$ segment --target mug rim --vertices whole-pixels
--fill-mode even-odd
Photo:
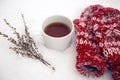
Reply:
[[[67,17],[62,15],[53,15],[48,17],[43,21],[42,28],[42,33],[46,36],[50,38],[57,39],[62,39],[70,36],[70,34],[71,36],[74,31],[74,26],[72,21],[70,21],[72,20]],[[70,33],[64,36],[60,37],[54,37],[49,35],[44,32],[43,25],[47,19],[52,18],[53,17],[63,17],[67,19],[68,19],[71,24],[72,27],[71,28]],[[56,20],[56,22],[57,22],[57,21]]]

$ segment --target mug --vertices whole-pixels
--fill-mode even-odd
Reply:
[[[64,16],[60,15],[53,15],[55,16],[51,16],[44,20],[42,27],[42,33],[44,44],[46,47],[51,49],[58,50],[62,51],[68,48],[70,45],[71,40],[73,36],[74,30],[73,22],[68,18]],[[45,30],[47,26],[53,23],[57,23],[55,22],[60,23],[62,23],[68,26],[70,30],[70,31],[67,35],[60,37],[54,37],[49,35],[45,33]]]

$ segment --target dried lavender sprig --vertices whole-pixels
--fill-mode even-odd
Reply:
[[[11,37],[10,37],[7,35],[1,32],[0,33],[1,37],[2,36],[15,45],[18,46],[18,44],[16,40]]]
[[[29,43],[31,43],[31,44],[33,47],[32,48],[35,48],[33,50],[37,51],[35,53],[38,53],[42,59],[43,57],[41,53],[39,53],[38,49],[33,39],[30,35],[30,33],[28,32],[28,28],[25,21],[25,22],[24,15],[22,14],[22,19],[23,19],[24,27],[25,27],[25,33],[28,40],[27,40]],[[33,45],[32,44],[33,44]]]
[[[22,17],[25,28],[25,33],[28,38],[29,36],[28,40],[29,38],[29,41],[33,44],[32,51],[36,54],[32,54],[37,58],[41,61],[41,62],[47,66],[51,67],[54,71],[55,69],[55,68],[51,66],[51,64],[44,60],[42,54],[40,53],[39,52],[37,47],[33,39],[33,38],[30,37],[30,34],[28,31],[28,28],[25,21],[23,14],[22,13]],[[39,54],[39,55],[38,56],[38,54]]]
[[[15,30],[17,29],[12,26],[10,25],[12,24],[8,23],[6,19],[4,19],[5,23],[14,31],[14,35],[15,33],[18,39],[20,38],[20,34]]]
[[[33,38],[30,37],[30,33],[28,32],[28,28],[25,21],[24,16],[22,13],[22,17],[25,28],[25,33],[28,38],[29,36],[28,40],[29,39],[28,41],[32,42],[34,46],[38,53],[39,53],[38,49],[33,39]],[[42,56],[42,55],[41,54],[41,56]]]
[[[10,49],[11,49],[17,53],[23,55],[21,56],[26,56],[32,58],[40,60],[42,63],[51,68],[53,69],[51,70],[55,70],[55,68],[51,66],[51,64],[46,61],[42,58],[40,57],[42,56],[38,54],[31,54],[31,52],[33,53],[35,51],[29,51],[28,50],[26,54],[26,50],[23,48],[22,48],[12,47],[14,48],[10,47]],[[33,50],[34,50],[34,49],[33,48]]]
[[[39,52],[37,47],[32,37],[31,38],[29,31],[28,33],[28,28],[25,21],[23,14],[22,16],[23,21],[25,28],[25,35],[21,35],[16,31],[16,27],[15,29],[14,27],[9,24],[11,23],[8,23],[6,19],[4,19],[5,23],[15,32],[12,34],[16,34],[17,38],[17,40],[15,40],[11,37],[10,37],[7,35],[1,32],[0,31],[0,35],[1,35],[6,38],[9,39],[7,40],[14,44],[17,46],[15,47],[10,47],[10,49],[11,49],[17,53],[17,54],[21,54],[22,56],[26,56],[32,58],[37,59],[43,63],[45,65],[49,67],[53,70],[55,70],[55,68],[43,58],[42,54]]]
[[[30,37],[30,33],[28,32],[28,28],[25,21],[24,16],[22,13],[21,17],[22,15],[23,24],[24,22],[25,32],[26,36]]]

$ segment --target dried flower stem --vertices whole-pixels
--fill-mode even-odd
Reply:
[[[28,33],[28,28],[25,21],[23,14],[22,13],[22,17],[25,29],[25,34],[24,35],[20,35],[16,30],[16,28],[14,28],[14,27],[10,25],[10,22],[9,24],[5,18],[4,20],[6,24],[7,26],[8,24],[8,28],[9,27],[14,31],[13,34],[16,34],[17,40],[13,39],[15,38],[10,37],[7,35],[1,32],[0,31],[0,35],[1,35],[6,38],[9,40],[7,41],[9,41],[15,45],[15,47],[10,47],[10,49],[11,49],[17,53],[17,54],[21,54],[23,56],[27,56],[27,57],[36,59],[40,61],[45,65],[51,68],[53,69],[51,70],[55,70],[55,68],[43,58],[42,54],[39,52],[37,47],[32,37],[31,38],[29,31]]]

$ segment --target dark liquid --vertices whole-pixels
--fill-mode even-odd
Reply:
[[[71,30],[70,29],[67,25],[59,22],[54,22],[56,23],[52,23],[47,26],[44,31],[47,35],[54,37],[61,37],[65,36],[70,33]]]

